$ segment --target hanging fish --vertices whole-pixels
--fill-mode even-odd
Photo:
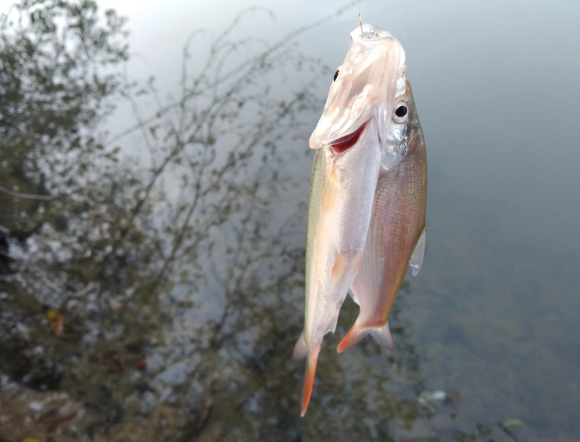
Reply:
[[[422,265],[426,242],[426,227],[425,218],[427,191],[427,165],[424,139],[410,84],[404,74],[397,81],[397,94],[386,148],[383,153],[373,205],[373,210],[361,267],[351,287],[353,298],[360,307],[359,315],[353,327],[338,346],[338,351],[342,352],[356,343],[366,334],[370,334],[380,345],[390,350],[394,347],[388,324],[388,315],[404,277],[407,267],[411,266],[413,276],[417,275]]]
[[[308,212],[305,294],[305,323],[304,330],[294,348],[294,359],[308,358],[303,390],[302,415],[306,412],[312,390],[317,360],[324,334],[334,332],[340,308],[362,262],[382,153],[387,144],[395,101],[397,80],[403,74],[405,58],[401,44],[383,29],[367,24],[351,32],[352,45],[342,66],[336,72],[323,113],[310,139],[310,147],[316,150],[311,179]]]

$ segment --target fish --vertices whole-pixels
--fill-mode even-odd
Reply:
[[[323,113],[310,138],[309,145],[315,152],[311,177],[308,209],[305,278],[305,322],[303,331],[295,345],[293,355],[296,360],[307,358],[302,400],[301,415],[305,414],[310,400],[318,357],[324,335],[335,330],[340,309],[361,265],[366,238],[370,223],[373,202],[383,150],[386,146],[395,98],[397,81],[404,69],[405,56],[401,44],[386,31],[373,25],[365,24],[351,32],[352,45],[342,65],[335,74]]]
[[[385,349],[392,350],[394,345],[388,324],[389,313],[409,266],[414,278],[420,271],[425,253],[426,243],[427,162],[424,138],[409,80],[403,75],[397,81],[397,94],[387,148],[383,153],[374,199],[371,219],[360,270],[351,286],[352,297],[360,308],[359,314],[352,328],[338,345],[338,353],[342,352],[359,342],[368,333]]]

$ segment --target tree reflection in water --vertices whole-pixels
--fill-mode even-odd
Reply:
[[[395,305],[392,322],[397,348],[391,355],[366,340],[339,358],[333,350],[334,336],[320,360],[313,402],[305,419],[298,417],[303,367],[290,359],[293,344],[302,326],[305,208],[308,182],[296,179],[296,170],[310,167],[305,147],[310,128],[322,109],[322,92],[332,72],[322,62],[299,53],[291,39],[330,18],[301,28],[272,44],[256,38],[231,37],[247,15],[265,12],[256,8],[242,12],[223,32],[212,35],[207,58],[202,63],[190,53],[191,38],[184,47],[179,99],[164,104],[151,81],[143,86],[127,79],[122,65],[129,59],[124,21],[111,10],[100,16],[95,2],[23,1],[2,16],[0,52],[0,170],[0,226],[0,418],[0,437],[9,440],[39,433],[62,440],[108,436],[115,440],[224,440],[402,440],[415,430],[429,429],[431,417],[453,413],[459,396],[449,391],[443,403],[421,400],[424,384],[410,326],[399,315],[404,299]],[[113,137],[102,130],[104,120],[123,102],[129,102],[138,124]],[[449,440],[488,441],[489,430],[479,426],[473,434],[448,432]],[[344,335],[357,314],[353,302],[346,304],[337,335]],[[142,97],[154,100],[159,106],[151,118],[140,115]],[[136,155],[131,155],[127,135],[138,132],[143,136]],[[495,440],[516,440],[508,430],[494,435]]]

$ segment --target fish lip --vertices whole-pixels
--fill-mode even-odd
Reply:
[[[334,152],[338,153],[342,153],[355,145],[358,141],[364,130],[368,125],[369,121],[363,123],[354,131],[344,136],[338,138],[329,143],[334,151]]]

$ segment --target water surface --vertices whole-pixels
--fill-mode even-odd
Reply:
[[[48,202],[0,195],[0,239],[8,243],[10,259],[3,257],[0,288],[0,441],[36,436],[42,440],[251,440],[538,441],[574,440],[580,432],[578,413],[580,346],[578,271],[580,256],[576,123],[580,110],[580,36],[576,31],[580,8],[576,2],[500,1],[478,3],[412,1],[404,2],[362,2],[363,19],[386,28],[404,41],[409,75],[426,137],[429,171],[427,254],[419,277],[405,281],[391,314],[396,351],[387,354],[368,338],[339,357],[334,350],[358,314],[354,302],[345,302],[336,333],[324,339],[312,401],[305,419],[298,416],[304,365],[291,360],[292,347],[303,325],[305,207],[312,156],[305,143],[321,112],[332,75],[350,46],[348,34],[357,24],[358,6],[295,37],[298,46],[279,49],[275,57],[245,62],[294,30],[334,12],[334,2],[265,4],[276,12],[276,23],[260,10],[246,16],[229,38],[233,42],[253,35],[264,39],[232,55],[229,66],[257,66],[232,96],[219,96],[224,109],[207,113],[216,97],[209,87],[157,117],[154,113],[183,98],[209,55],[210,35],[192,41],[186,83],[180,84],[183,42],[196,27],[224,28],[244,5],[225,1],[203,6],[174,2],[163,5],[125,6],[133,57],[122,74],[142,82],[150,73],[157,77],[154,90],[109,98],[118,110],[90,129],[80,124],[83,136],[110,131],[100,139],[108,152],[117,145],[121,149],[105,158],[84,137],[80,147],[63,156],[43,125],[34,126],[34,144],[3,119],[5,141],[0,147],[3,186],[26,193],[62,195]],[[24,125],[36,114],[34,109],[16,115]],[[136,124],[136,115],[146,128],[115,136]]]

